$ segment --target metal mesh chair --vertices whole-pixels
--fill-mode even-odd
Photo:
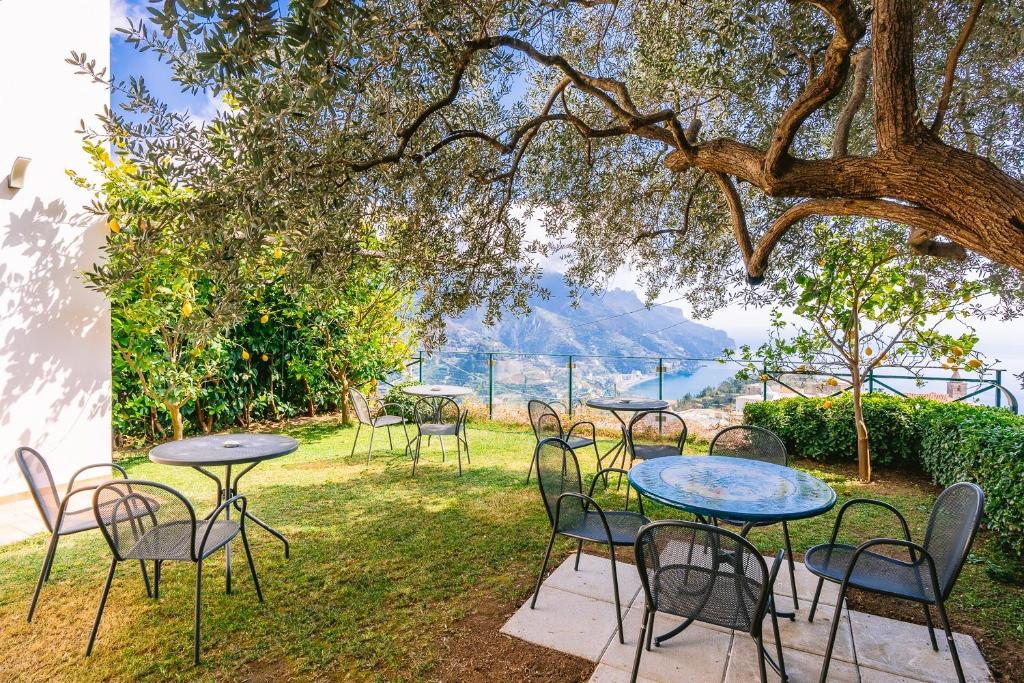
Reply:
[[[465,425],[468,415],[468,409],[461,409],[453,399],[446,397],[425,397],[418,400],[414,406],[414,415],[417,427],[412,474],[415,474],[420,455],[423,438],[425,437],[429,440],[434,437],[439,437],[443,463],[446,457],[443,436],[454,436],[456,441],[459,475],[462,475],[462,451],[465,447],[467,463],[471,462],[469,456],[469,448]]]
[[[31,622],[37,605],[43,583],[49,579],[58,543],[60,537],[98,528],[91,506],[76,508],[68,507],[75,495],[92,490],[97,486],[74,486],[78,477],[86,471],[104,469],[116,471],[126,480],[127,474],[123,467],[112,463],[101,463],[86,465],[75,472],[71,477],[62,497],[59,492],[47,462],[39,452],[29,447],[18,447],[15,452],[15,459],[25,479],[44,524],[51,536],[29,608],[27,621]],[[145,562],[140,562],[147,594],[152,594]]]
[[[609,468],[599,471],[592,481],[588,495],[583,494],[579,465],[574,450],[565,440],[555,437],[542,440],[536,445],[534,458],[538,474],[538,483],[552,531],[531,603],[531,609],[535,608],[540,589],[555,539],[560,535],[575,539],[577,543],[575,569],[578,570],[583,541],[606,544],[610,553],[614,597],[620,642],[624,643],[615,554],[615,547],[634,544],[639,528],[650,521],[644,516],[642,500],[637,494],[639,513],[629,511],[629,489],[628,484],[624,511],[604,511],[593,498],[594,487],[599,478],[609,472],[625,473],[621,468]]]
[[[786,680],[786,675],[777,619],[774,612],[772,587],[782,560],[782,551],[778,552],[770,572],[764,559],[748,540],[730,531],[705,524],[682,521],[661,521],[644,526],[639,532],[634,549],[645,600],[631,680],[637,679],[643,650],[651,647],[655,614],[661,612],[685,618],[681,625],[655,640],[660,642],[679,634],[693,622],[698,621],[749,633],[757,644],[761,682],[766,681],[766,661]],[[771,615],[778,661],[774,661],[765,650],[762,629],[766,615]]]
[[[712,439],[709,449],[709,456],[726,456],[766,462],[782,466],[788,466],[788,455],[784,443],[774,432],[754,425],[737,425],[722,429]],[[795,564],[787,522],[781,522],[783,532],[785,553],[788,564],[794,609],[799,609],[799,604],[795,576]],[[746,522],[734,520],[717,520],[730,525],[742,527]],[[771,526],[778,522],[767,521],[751,524],[755,527]]]
[[[228,545],[237,535],[241,535],[248,565],[259,601],[264,602],[245,529],[246,500],[244,496],[236,495],[224,501],[207,518],[197,518],[194,508],[184,496],[168,486],[154,482],[135,480],[107,482],[96,488],[93,498],[95,519],[110,547],[113,555],[85,655],[91,654],[116,568],[119,562],[132,560],[155,561],[154,596],[158,598],[162,563],[166,561],[188,561],[196,564],[196,586],[193,639],[194,663],[198,665],[200,658],[200,642],[202,575],[203,561],[216,551]],[[230,510],[234,506],[240,513],[238,521],[230,519]]]
[[[964,676],[945,608],[945,604],[971,548],[984,510],[984,493],[975,483],[961,482],[946,489],[937,499],[930,516],[923,543],[919,545],[912,541],[906,520],[897,509],[885,502],[869,499],[852,499],[840,508],[829,543],[812,547],[805,554],[805,566],[819,578],[809,617],[812,622],[823,583],[827,580],[841,584],[837,605],[842,605],[847,589],[851,587],[916,602],[922,604],[933,650],[939,651],[928,605],[935,605],[943,627],[958,679],[963,682]],[[900,522],[904,539],[876,538],[855,546],[836,542],[847,509],[863,505],[877,506],[892,512]],[[820,679],[826,680],[837,628],[833,622]],[[839,607],[835,619],[839,619]]]
[[[358,439],[362,426],[368,426],[370,430],[370,439],[367,454],[367,464],[369,464],[373,446],[374,434],[378,428],[386,428],[390,449],[394,449],[391,431],[392,426],[401,425],[406,438],[406,454],[410,448],[410,441],[405,418],[398,415],[391,415],[386,412],[388,408],[401,408],[395,404],[386,403],[378,399],[372,399],[373,407],[371,408],[371,401],[355,387],[351,387],[348,393],[349,399],[357,419],[357,431],[354,438],[350,457],[354,455]]]
[[[566,432],[563,427],[560,417],[550,404],[540,400],[534,399],[528,402],[528,413],[530,421],[537,443],[547,438],[555,437],[565,440],[574,450],[590,446],[594,449],[598,469],[602,469],[602,458],[597,446],[596,433],[596,427],[592,421],[580,421],[572,423]],[[532,457],[526,483],[529,484],[535,462]],[[580,431],[583,435],[573,435]]]
[[[624,431],[624,442],[632,460],[645,460],[682,455],[688,431],[686,423],[681,416],[674,412],[662,410],[638,412],[629,422]]]

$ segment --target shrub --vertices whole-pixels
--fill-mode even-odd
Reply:
[[[972,481],[980,485],[986,494],[986,523],[1006,550],[1019,557],[1024,555],[1024,419],[1002,409],[876,394],[864,398],[865,414],[871,436],[872,459],[877,463],[897,466],[917,464],[939,485],[948,486],[958,481]],[[825,399],[794,398],[748,404],[744,412],[745,421],[770,429],[779,435],[793,454],[818,460],[856,462],[856,447],[851,400],[847,397],[830,398],[831,407],[824,407]]]

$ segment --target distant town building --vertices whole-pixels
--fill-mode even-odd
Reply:
[[[946,386],[946,395],[953,400],[960,399],[966,396],[968,388],[966,382],[962,380],[960,375],[959,370],[954,370],[952,375]]]

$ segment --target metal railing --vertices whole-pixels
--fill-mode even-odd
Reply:
[[[421,351],[411,359],[400,379],[414,379],[420,382],[468,385],[486,400],[488,415],[493,419],[496,406],[524,403],[533,397],[561,405],[570,415],[591,396],[636,395],[672,401],[699,393],[707,387],[716,388],[749,364],[735,359],[667,356],[631,356],[449,350],[443,349],[429,353]],[[1020,411],[1016,396],[1003,384],[1004,370],[991,368],[982,376],[953,377],[952,373],[938,375],[943,368],[918,368],[919,375],[897,368],[883,368],[868,374],[866,392],[886,392],[905,397],[912,390],[897,388],[898,383],[911,381],[919,391],[934,382],[960,383],[961,394],[951,396],[952,401],[970,401]],[[806,372],[772,375],[762,370],[762,379],[744,383],[744,389],[760,383],[760,399],[769,400],[776,385],[800,396],[808,396],[807,383],[817,377],[831,377],[848,385],[850,374],[819,366]],[[825,390],[816,396],[837,395],[850,387],[829,387],[822,383]],[[752,399],[758,398],[752,394],[742,394]],[[719,400],[730,395],[721,392]]]

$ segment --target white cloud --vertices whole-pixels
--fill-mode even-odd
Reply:
[[[111,0],[110,7],[110,31],[111,35],[116,35],[118,28],[127,28],[129,21],[136,24],[141,20],[146,18],[149,15],[145,8],[146,0]]]

